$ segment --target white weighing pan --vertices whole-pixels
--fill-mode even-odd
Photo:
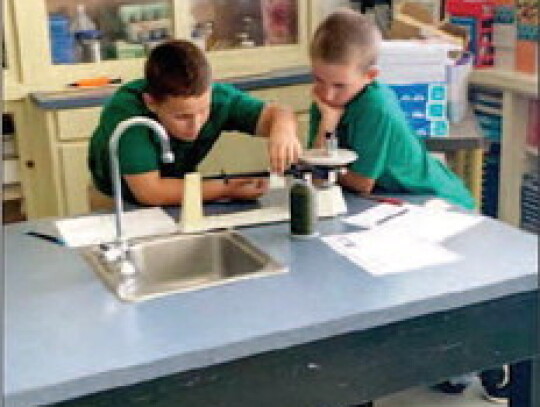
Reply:
[[[344,166],[356,160],[358,155],[354,151],[343,149],[338,149],[329,153],[327,149],[309,149],[304,151],[302,155],[299,159],[300,163],[316,166],[327,167],[337,167]]]

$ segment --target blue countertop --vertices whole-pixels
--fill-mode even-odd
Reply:
[[[443,244],[463,257],[459,262],[405,273],[376,277],[359,268],[333,251],[319,239],[301,241],[289,239],[287,223],[239,229],[244,236],[290,268],[288,273],[159,298],[140,303],[122,303],[108,291],[75,249],[59,246],[25,235],[25,231],[48,224],[48,220],[7,225],[4,230],[5,276],[5,402],[7,407],[29,407],[52,403],[91,393],[291,346],[348,332],[358,331],[433,312],[451,309],[513,294],[538,289],[537,237],[489,218],[484,218],[479,224]],[[318,227],[322,235],[350,230],[340,219],[323,220]],[[364,200],[347,196],[349,212],[356,213],[372,205]]]

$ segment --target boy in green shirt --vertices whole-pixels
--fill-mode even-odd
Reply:
[[[104,107],[98,126],[92,136],[89,148],[89,165],[95,187],[101,192],[109,196],[113,195],[109,151],[109,140],[117,125],[122,121],[135,116],[145,116],[160,122],[166,129],[175,158],[172,164],[161,163],[161,146],[158,138],[148,127],[132,126],[121,136],[118,153],[123,186],[123,198],[128,201],[145,205],[166,205],[182,203],[184,174],[193,171],[208,153],[223,131],[236,131],[268,137],[268,150],[271,170],[281,173],[293,162],[297,160],[301,147],[296,134],[296,124],[293,112],[274,104],[266,104],[229,85],[211,83],[211,71],[208,61],[201,50],[188,41],[174,40],[158,45],[151,53],[145,67],[145,78],[133,81],[121,87]],[[255,199],[267,191],[268,180],[244,178],[227,181],[203,181],[202,198],[207,201],[219,199]]]
[[[309,143],[310,147],[323,147],[326,133],[336,133],[340,147],[354,150],[358,155],[358,159],[350,165],[348,172],[340,177],[339,182],[347,188],[363,193],[369,193],[375,188],[388,192],[400,193],[405,192],[420,194],[435,195],[468,209],[473,209],[475,205],[473,198],[460,179],[438,160],[429,155],[424,147],[411,130],[392,90],[376,80],[379,72],[376,63],[381,40],[381,36],[375,25],[362,15],[350,10],[340,10],[328,16],[316,30],[310,46],[310,55],[314,80],[313,92],[314,100],[311,110]]]

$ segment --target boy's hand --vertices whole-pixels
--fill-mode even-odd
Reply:
[[[301,153],[302,149],[300,142],[297,136],[297,122],[293,111],[289,108],[283,107],[269,102],[265,107],[260,116],[257,126],[256,134],[264,136],[268,138],[268,155],[272,172],[276,172],[281,174],[293,163],[297,161]]]
[[[344,112],[344,107],[335,107],[331,106],[324,102],[313,92],[312,94],[314,102],[315,102],[320,112],[321,116],[321,120],[319,130],[319,136],[324,137],[324,132],[333,132],[335,131]],[[325,140],[317,140],[323,142]]]
[[[234,200],[250,200],[257,199],[268,191],[269,185],[269,180],[266,178],[238,178],[234,179],[231,179],[227,181],[226,189],[227,197]]]
[[[275,132],[270,135],[268,147],[269,159],[272,172],[275,172],[282,175],[286,169],[288,169],[291,164],[296,162],[301,153],[302,149],[300,142],[294,133],[279,132]]]

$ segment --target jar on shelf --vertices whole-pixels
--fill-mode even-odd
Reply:
[[[264,43],[267,45],[290,44],[296,42],[297,32],[297,25],[296,0],[261,0],[261,6]]]
[[[203,24],[203,28],[205,37],[205,40],[206,50],[210,50],[214,49],[217,39],[215,34],[214,23],[213,21],[208,21]]]
[[[247,33],[245,32],[241,32],[237,34],[237,36],[238,46],[242,48],[250,48],[255,47],[255,42],[251,39],[249,37]]]
[[[88,30],[84,31],[79,31],[75,36],[77,42],[79,47],[79,52],[80,62],[98,62],[102,60],[101,47],[101,32],[98,30]]]

